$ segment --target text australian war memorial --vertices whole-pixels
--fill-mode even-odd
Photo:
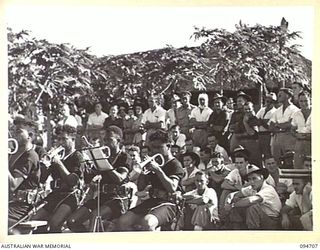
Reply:
[[[163,48],[129,54],[99,57],[69,44],[56,44],[41,38],[35,38],[27,31],[14,32],[8,27],[8,149],[8,234],[25,234],[142,231],[287,230],[313,231],[311,124],[312,63],[301,54],[295,41],[301,34],[296,31],[290,31],[286,20],[282,18],[280,26],[271,26],[236,24],[233,33],[222,29],[195,28],[192,38],[201,41],[201,46],[177,48],[170,46]]]

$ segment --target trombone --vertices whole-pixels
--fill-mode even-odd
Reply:
[[[147,175],[148,174],[152,171],[148,169],[147,166],[150,162],[155,161],[157,162],[160,167],[162,167],[165,163],[164,157],[160,154],[158,154],[160,153],[156,154],[150,157],[147,156],[147,159],[144,161],[140,163],[140,166],[142,170],[141,169],[141,174]],[[156,160],[157,158],[158,160],[158,161]],[[159,161],[161,162],[158,162]]]
[[[8,138],[8,144],[12,146],[13,144],[13,149],[9,146],[8,150],[8,154],[13,155],[11,154],[15,154],[18,150],[19,147],[18,142],[16,139],[12,138]]]

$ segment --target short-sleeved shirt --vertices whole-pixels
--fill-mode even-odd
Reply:
[[[234,125],[234,129],[233,133],[244,133],[246,131],[243,122],[244,112],[241,110],[237,110],[233,112],[231,116],[229,126]]]
[[[287,199],[285,204],[290,207],[293,208],[299,208],[302,213],[302,214],[307,212],[309,211],[303,211],[302,198],[302,194],[296,194],[295,190],[294,192],[291,193],[288,199]],[[312,192],[311,190],[309,197],[308,197],[310,202],[312,203]]]
[[[67,118],[59,121],[58,124],[59,125],[61,126],[68,125],[72,127],[77,128],[78,124],[78,121],[77,120],[73,115],[69,115]]]
[[[209,210],[212,217],[217,219],[218,217],[218,200],[216,192],[213,188],[206,187],[202,195],[203,198],[207,198],[211,201],[208,205],[207,207]],[[199,195],[198,190],[196,189],[186,193],[185,195]],[[199,205],[193,204],[190,205],[192,206],[194,205],[195,207]]]
[[[228,123],[228,115],[226,110],[222,110],[219,112],[218,112],[215,110],[214,109],[210,116],[208,122],[208,127],[212,128],[214,126],[219,126],[226,127]],[[221,134],[223,131],[222,129]]]
[[[207,107],[205,107],[202,109],[198,108],[200,107],[195,107],[191,112],[190,116],[191,120],[193,118],[198,122],[206,122],[208,121],[211,114],[213,112],[211,108]]]
[[[176,145],[180,147],[180,148],[184,146],[185,146],[186,136],[184,134],[180,133],[180,134],[176,140],[173,140],[173,145]]]
[[[113,118],[110,116],[106,118],[104,122],[104,127],[105,129],[111,126],[116,126],[122,129],[123,129],[123,119],[119,117]]]
[[[199,170],[199,169],[195,167],[192,172],[188,175],[188,173],[186,169],[184,169],[184,176],[183,176],[182,180],[186,180],[195,176],[195,175]],[[196,187],[196,185],[194,184],[193,184],[186,186],[182,186],[185,191],[191,190],[190,189],[189,187],[190,185],[192,189],[195,189]]]
[[[262,198],[261,207],[264,213],[265,212],[268,216],[273,217],[278,217],[280,214],[281,207],[282,207],[280,199],[276,191],[272,186],[268,184],[264,181],[261,188],[257,193],[256,195],[260,196]]]
[[[305,119],[301,111],[302,110],[299,110],[293,114],[292,120],[291,124],[294,126],[297,126],[297,132],[300,133],[311,133],[311,112],[306,121]]]
[[[147,109],[144,113],[142,119],[142,124],[145,124],[147,121],[153,123],[158,122],[162,122],[163,126],[164,129],[165,127],[166,117],[167,111],[161,107],[159,106],[153,111],[152,112],[151,108]]]
[[[116,171],[119,167],[124,167],[128,169],[128,172],[131,171],[131,158],[128,153],[122,151],[121,150],[114,160],[109,162],[113,167]],[[100,173],[102,175],[102,179],[101,182],[105,184],[117,184],[110,174],[110,171],[104,171]]]
[[[84,160],[83,156],[79,151],[75,151],[70,155],[65,157],[62,161],[62,162],[67,169],[70,173],[70,174],[74,174],[80,179],[78,180],[83,179],[84,175]],[[55,188],[55,184],[56,186],[58,181],[59,185],[59,188],[55,190],[63,192],[68,192],[72,191],[74,187],[69,186],[66,182],[64,182],[60,172],[56,166],[51,166],[49,170],[51,170],[51,175],[54,181],[54,182],[51,183],[52,187],[51,187],[54,192]]]
[[[24,152],[16,161],[11,167],[10,165],[10,171],[13,176],[17,178],[18,177],[22,177],[24,180],[17,189],[18,190],[34,189],[38,187],[39,186],[40,178],[40,172],[39,159],[37,154],[32,148],[31,150]]]
[[[289,122],[293,117],[293,114],[299,110],[295,105],[291,104],[283,111],[283,105],[278,108],[273,114],[270,120],[270,122],[274,122],[281,123]]]
[[[275,107],[271,108],[267,113],[266,111],[266,107],[263,107],[257,112],[256,117],[259,119],[266,119],[270,120],[273,114],[276,110],[276,108]],[[265,127],[261,126],[259,126],[259,130],[260,132],[263,131],[267,131],[267,129]]]
[[[107,114],[103,112],[102,111],[100,115],[95,114],[97,113],[96,112],[89,114],[87,125],[95,125],[100,126],[102,127],[106,118],[108,117],[108,114]]]
[[[179,184],[184,174],[184,171],[180,162],[175,158],[173,158],[173,159],[167,162],[162,168],[163,172],[170,178],[175,179],[179,181]],[[152,186],[154,188],[166,191],[166,189],[163,185],[161,181],[158,176],[154,173],[150,172],[148,175],[150,182],[150,183]]]
[[[184,128],[189,127],[191,111],[197,106],[195,106],[191,104],[187,107],[182,106],[177,109],[176,116],[176,122],[180,127]]]

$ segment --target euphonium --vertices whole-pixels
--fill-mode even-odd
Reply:
[[[8,138],[8,142],[10,145],[10,143],[14,145],[13,150],[10,146],[8,149],[8,154],[15,154],[18,150],[19,144],[18,146],[18,141],[16,139],[12,138]]]
[[[43,161],[47,162],[51,162],[53,158],[54,157],[58,155],[60,159],[63,159],[65,155],[65,151],[64,147],[60,146],[56,148],[53,148],[45,154],[42,158]]]
[[[147,168],[147,164],[148,164],[153,161],[155,161],[157,162],[160,167],[162,167],[163,166],[165,162],[164,157],[160,154],[159,153],[152,156],[148,157],[146,157],[148,158],[144,161],[140,163],[140,166],[142,169],[141,173],[146,175],[150,173],[151,171]],[[156,161],[156,160],[158,158],[161,162]]]

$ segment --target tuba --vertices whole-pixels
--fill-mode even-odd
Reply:
[[[147,166],[150,162],[155,161],[159,164],[160,167],[162,167],[165,163],[164,157],[160,154],[158,154],[160,153],[156,154],[150,157],[146,157],[148,158],[144,161],[140,163],[140,166],[142,170],[141,173],[142,174],[146,175],[150,173],[151,172],[147,167]],[[155,160],[158,159],[158,161]],[[159,161],[161,162],[158,162]]]
[[[8,149],[8,154],[15,154],[18,150],[19,147],[18,142],[17,140],[13,138],[9,138],[8,141],[9,146]]]

